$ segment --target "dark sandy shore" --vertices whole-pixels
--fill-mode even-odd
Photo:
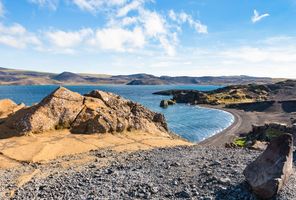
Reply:
[[[198,143],[199,144],[203,146],[223,146],[228,142],[232,141],[239,133],[243,132],[247,132],[251,130],[252,126],[250,122],[250,116],[248,115],[243,111],[232,109],[227,109],[220,106],[202,106],[204,107],[217,109],[225,111],[232,114],[234,117],[234,122],[227,128],[221,132],[210,137]]]
[[[287,113],[279,111],[251,112],[252,111],[247,112],[243,110],[225,108],[222,106],[215,106],[203,105],[203,107],[217,109],[225,111],[230,113],[235,117],[233,124],[229,127],[223,131],[205,140],[198,143],[203,146],[212,146],[219,147],[223,146],[227,143],[233,141],[233,139],[241,134],[249,133],[252,129],[252,125],[262,125],[270,123],[279,123],[284,124],[291,125],[291,118],[295,118],[295,113]]]

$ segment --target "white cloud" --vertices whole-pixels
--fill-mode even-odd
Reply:
[[[28,0],[29,2],[43,6],[51,7],[53,10],[57,9],[59,2],[64,1],[69,4],[75,5],[82,10],[96,14],[99,12],[106,15],[107,19],[104,25],[100,27],[84,28],[76,30],[71,30],[67,31],[60,29],[40,30],[37,39],[37,35],[29,34],[37,40],[42,42],[43,46],[39,45],[37,49],[41,51],[60,52],[82,52],[85,50],[89,50],[98,52],[104,50],[122,52],[134,52],[140,50],[143,52],[151,51],[171,56],[175,56],[179,42],[179,35],[181,32],[181,24],[187,23],[191,27],[199,33],[207,33],[207,27],[191,16],[184,12],[176,13],[172,10],[169,14],[170,21],[167,15],[158,11],[149,9],[146,3],[155,3],[155,0]],[[24,42],[20,45],[16,42],[15,37],[9,34],[2,37],[2,43],[11,44],[10,46],[22,46],[23,49],[31,42]],[[19,32],[23,36],[28,34],[25,28],[20,25],[16,25],[10,28],[9,32]],[[109,12],[100,12],[106,10]]]
[[[111,50],[123,52],[136,50],[149,48],[149,50],[159,50],[163,49],[165,54],[172,56],[176,55],[178,42],[178,34],[182,28],[178,25],[186,23],[199,33],[207,33],[207,26],[203,25],[200,21],[194,20],[192,16],[184,12],[176,13],[174,11],[170,11],[169,16],[172,20],[168,21],[167,16],[158,12],[147,8],[146,3],[155,1],[152,0],[69,0],[67,1],[74,4],[82,10],[95,14],[100,11],[104,10],[108,10],[108,19],[104,27],[88,29],[87,33],[81,30],[67,32],[62,30],[50,31],[45,34],[54,48],[68,49],[79,48],[91,44],[92,47],[103,50]],[[57,2],[59,0],[29,0],[31,1],[35,1],[42,5],[53,1]]]
[[[117,13],[117,17],[121,17],[126,16],[129,12],[133,10],[137,10],[142,6],[143,2],[144,1],[139,0],[136,0],[132,1],[133,2],[127,4],[123,7],[119,9]]]
[[[100,30],[97,30],[96,35],[97,36],[88,42],[94,47],[98,47],[105,50],[113,50],[121,52],[129,51],[133,51],[136,48],[142,48],[145,44],[146,43],[144,34],[141,28],[137,27],[132,30],[131,31],[120,28],[108,28]]]
[[[167,55],[171,56],[175,56],[176,54],[175,44],[170,42],[169,41],[166,37],[162,36],[159,39],[161,44],[166,51]]]
[[[145,30],[148,35],[148,36],[152,36],[155,37],[160,34],[166,34],[167,32],[167,30],[165,26],[165,19],[161,17],[158,13],[149,11],[147,10],[142,10],[141,13],[141,20],[145,28]]]
[[[271,16],[267,13],[260,15],[257,10],[254,10],[254,14],[251,19],[252,22],[255,23],[256,23],[262,20],[262,19],[268,17],[269,16]]]
[[[3,17],[5,13],[4,6],[1,0],[0,1],[0,17]]]
[[[178,13],[172,10],[169,11],[169,16],[171,19],[172,20],[178,23],[178,24],[182,24],[187,23],[193,28],[197,31],[196,32],[205,34],[208,33],[207,26],[203,24],[198,20],[194,20],[192,16],[184,12]]]
[[[29,45],[34,47],[39,46],[41,45],[41,41],[33,34],[27,31],[24,27],[19,24],[15,24],[11,26],[5,26],[2,24],[0,24],[0,43],[5,45],[8,46],[20,49],[25,48]]]
[[[30,3],[37,4],[42,7],[47,7],[53,10],[56,10],[58,6],[59,2],[59,0],[28,0]]]
[[[108,6],[119,6],[125,4],[127,0],[72,0],[74,4],[80,8],[82,10],[83,10],[94,13],[101,9],[102,8]]]
[[[116,28],[123,29],[126,31],[130,31],[130,28],[136,27],[140,27],[142,31],[142,36],[145,40],[145,44],[147,44],[151,47],[156,45],[156,46],[160,47],[165,50],[165,53],[172,56],[175,55],[176,49],[176,45],[178,40],[176,38],[177,36],[174,29],[173,31],[163,15],[155,11],[152,11],[146,8],[145,8],[144,4],[149,0],[143,1],[145,0],[135,0],[118,9],[115,16],[112,16],[109,21],[108,26],[113,29]],[[135,11],[132,16],[128,16],[131,11]],[[139,48],[143,48],[145,46],[139,46]]]
[[[93,30],[91,29],[81,29],[81,30],[73,32],[67,32],[59,30],[47,32],[46,35],[49,39],[49,40],[54,46],[64,48],[72,48],[76,46],[81,45],[85,40],[93,35]]]
[[[138,22],[138,18],[136,17],[124,17],[121,22],[122,24],[122,26],[128,26],[134,24],[136,24]]]

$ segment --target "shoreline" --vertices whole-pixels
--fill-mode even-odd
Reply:
[[[242,134],[243,135],[250,133],[253,129],[253,125],[262,126],[271,123],[275,123],[291,125],[291,118],[295,118],[295,114],[291,113],[292,114],[281,111],[268,110],[259,112],[260,111],[247,111],[236,109],[225,108],[221,106],[202,105],[198,105],[205,108],[216,109],[227,112],[231,114],[235,117],[233,124],[221,132],[214,135],[196,144],[203,146],[209,146],[222,147],[227,143],[232,142],[234,138]]]
[[[222,131],[215,134],[206,139],[199,142],[196,144],[203,146],[214,146],[219,147],[224,146],[226,142],[227,143],[231,142],[239,133],[241,129],[245,129],[244,124],[242,123],[247,116],[245,112],[240,110],[230,109],[224,108],[220,106],[201,105],[197,105],[204,108],[213,109],[215,109],[229,113],[234,117],[232,124]]]

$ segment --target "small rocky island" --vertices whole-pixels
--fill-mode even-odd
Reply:
[[[244,103],[255,103],[269,100],[273,93],[276,102],[276,92],[264,92],[267,86],[261,87],[262,91],[253,88],[247,95],[241,93],[249,91],[250,87],[229,86],[228,89],[219,89],[216,97],[214,92],[206,93],[195,91],[166,91],[166,95],[173,95],[173,100],[166,102],[171,105],[185,100],[194,105],[203,102],[208,105],[231,112],[236,116],[236,123],[224,132],[198,144],[193,144],[180,138],[173,133],[169,132],[165,118],[162,114],[153,112],[141,105],[125,99],[117,95],[101,91],[93,91],[84,96],[61,87],[56,90],[37,104],[29,107],[22,104],[18,105],[10,100],[0,100],[0,198],[7,199],[219,199],[223,200],[234,199],[295,199],[296,195],[295,190],[296,180],[293,157],[293,112],[288,112],[285,106],[277,106],[278,110],[246,111],[235,105],[240,101],[232,96],[227,102],[236,102],[225,109],[222,105],[222,93],[238,95]],[[276,118],[280,122],[289,120],[289,125],[271,124],[265,122]],[[264,143],[263,148],[254,148],[254,141]],[[286,93],[290,86],[278,91]],[[254,121],[264,123],[264,127],[259,123],[255,126]],[[244,148],[240,148],[239,143],[243,143]],[[279,85],[291,84],[287,82]],[[234,88],[238,88],[234,94]]]

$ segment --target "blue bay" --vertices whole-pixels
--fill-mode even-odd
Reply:
[[[96,89],[115,93],[132,100],[140,103],[154,111],[164,113],[171,131],[193,142],[197,142],[209,137],[221,131],[230,126],[234,119],[234,117],[229,113],[223,111],[182,104],[178,104],[165,109],[160,108],[159,104],[162,99],[167,99],[170,97],[154,95],[151,93],[158,91],[170,89],[195,89],[205,91],[220,88],[216,86],[179,85],[142,86],[111,85],[102,85],[98,86],[65,86],[71,90],[81,94],[85,94]],[[31,105],[37,103],[58,87],[51,85],[49,86],[0,86],[0,99],[9,98],[13,100],[17,103],[23,102],[27,105]]]

